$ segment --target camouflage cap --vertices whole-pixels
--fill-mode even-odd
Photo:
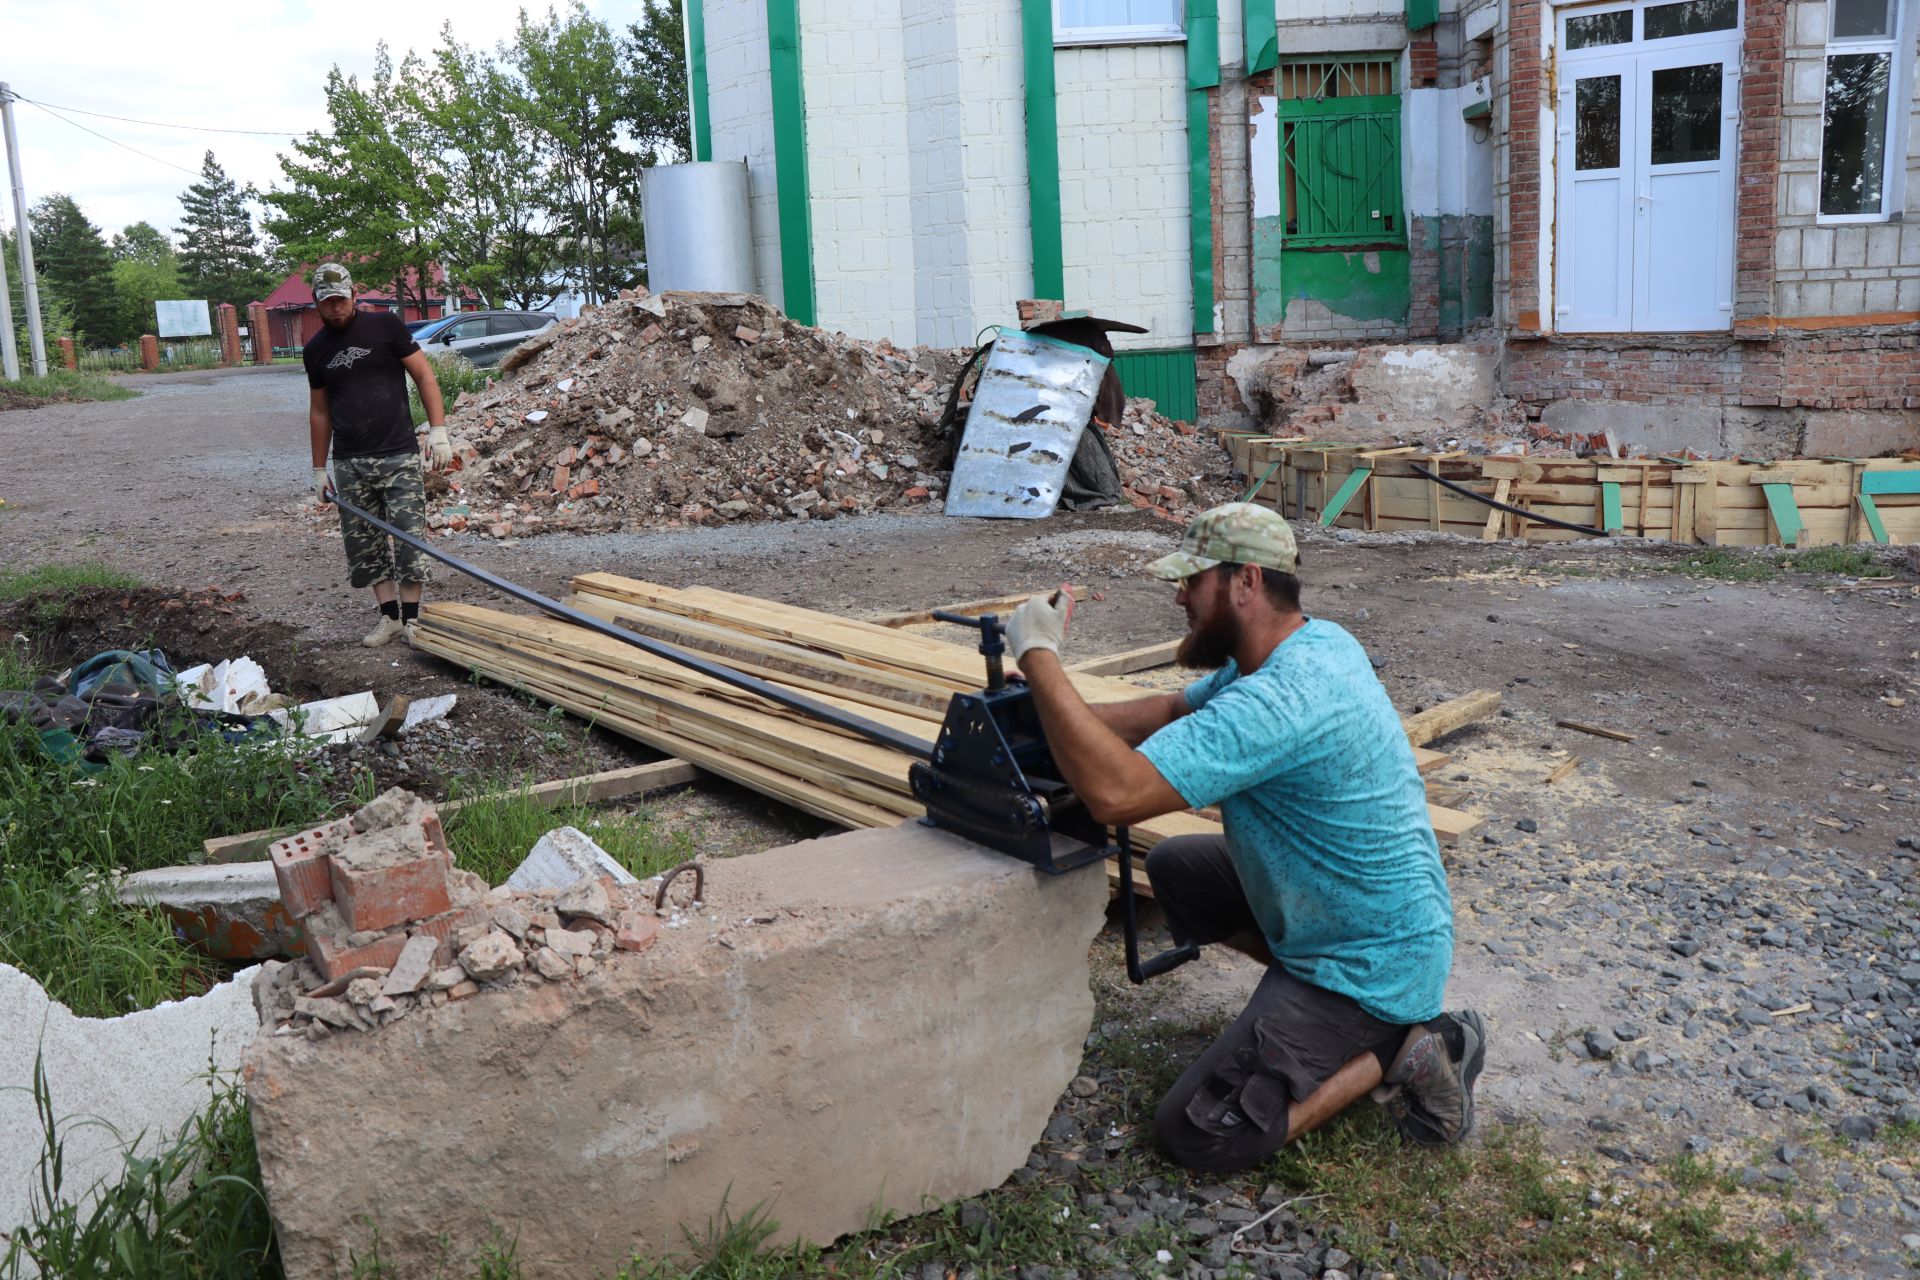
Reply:
[[[328,262],[320,265],[315,269],[312,279],[314,297],[316,302],[336,297],[354,298],[355,288],[347,268],[336,262]]]
[[[1275,510],[1243,502],[1223,504],[1198,515],[1188,526],[1179,550],[1149,563],[1147,572],[1163,580],[1179,581],[1222,563],[1251,564],[1289,574],[1297,572],[1298,556],[1294,534],[1286,519]]]

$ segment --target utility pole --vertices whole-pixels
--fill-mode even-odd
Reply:
[[[37,377],[47,374],[46,356],[25,191],[19,158],[13,110],[13,95],[7,82],[0,82],[0,127],[3,127],[16,223],[16,239],[20,266],[33,372]]]
[[[9,283],[6,270],[4,253],[0,253],[0,376],[10,381],[17,381],[20,377]]]

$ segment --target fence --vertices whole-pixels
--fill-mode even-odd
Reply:
[[[158,345],[158,370],[165,371],[200,369],[220,366],[224,361],[219,340],[207,337],[162,340]],[[82,350],[75,353],[75,362],[79,371],[99,373],[139,372],[142,368],[141,356],[137,345]],[[248,340],[242,339],[243,363],[251,357]]]

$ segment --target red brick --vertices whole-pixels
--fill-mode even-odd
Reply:
[[[303,924],[307,933],[307,953],[327,980],[331,981],[359,967],[393,968],[408,938],[404,931],[395,930],[357,947],[347,942],[350,932],[337,908],[329,906],[309,917]]]
[[[380,866],[355,866],[349,857],[337,856],[330,858],[334,898],[350,929],[355,931],[379,929],[440,915],[452,908],[447,885],[448,866],[442,855],[422,842],[417,854]]]
[[[351,834],[350,824],[344,819],[304,831],[269,845],[269,858],[273,865],[283,904],[289,915],[297,919],[303,918],[333,899],[334,893],[326,851]]]

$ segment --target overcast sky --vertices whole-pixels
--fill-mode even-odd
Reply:
[[[516,0],[464,0],[460,5],[402,0],[262,0],[258,3],[198,7],[117,0],[0,0],[0,76],[17,94],[58,109],[73,108],[175,125],[290,131],[279,136],[252,136],[135,124],[60,110],[68,119],[155,158],[133,154],[24,102],[14,104],[28,203],[54,192],[67,192],[108,236],[141,219],[171,234],[180,217],[179,195],[197,177],[203,155],[210,148],[235,182],[265,189],[282,180],[275,154],[286,149],[287,137],[326,126],[323,84],[332,65],[367,80],[378,41],[385,39],[397,62],[410,47],[426,55],[449,17],[461,42],[489,48],[512,33],[520,7],[542,13],[547,5]],[[588,11],[618,30],[640,17],[641,0],[588,0]],[[10,228],[13,210],[7,201],[0,222]]]

